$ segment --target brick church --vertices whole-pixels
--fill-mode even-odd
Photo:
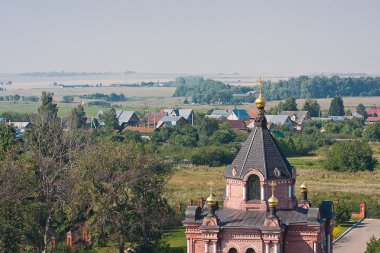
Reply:
[[[198,204],[198,206],[187,206],[186,217],[183,223],[186,229],[187,253],[326,253],[333,253],[332,239],[333,223],[334,218],[333,205],[332,201],[323,201],[319,208],[312,207],[307,195],[307,188],[305,184],[301,185],[302,198],[297,200],[295,194],[296,170],[288,161],[279,148],[267,127],[264,109],[266,102],[260,91],[259,97],[255,101],[259,114],[254,127],[231,165],[227,166],[225,174],[226,183],[223,207],[219,206],[216,196],[211,192],[205,203]]]

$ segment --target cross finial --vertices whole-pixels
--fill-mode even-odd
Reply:
[[[270,184],[272,192],[272,196],[274,196],[274,193],[276,185],[277,185],[276,182],[272,181]]]
[[[213,188],[214,184],[211,180],[207,183],[210,188],[210,193],[211,195]]]
[[[263,85],[263,81],[261,77],[261,76],[257,79],[259,91],[261,94]]]

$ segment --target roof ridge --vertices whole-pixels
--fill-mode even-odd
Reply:
[[[264,168],[263,168],[265,173],[267,174],[263,176],[266,178],[268,178],[267,166],[266,157],[267,159],[266,155],[267,157],[267,152],[264,152]],[[262,133],[261,137],[262,139],[262,150],[265,150],[265,144],[264,137],[264,133]],[[268,132],[270,131],[266,128]],[[263,132],[265,131],[261,131]]]
[[[284,168],[288,168],[287,163],[286,165],[285,159],[287,162],[287,159],[283,154],[276,142],[274,138],[270,132],[269,130],[268,132],[270,136],[273,141],[274,145],[275,145],[276,149],[275,149],[278,154],[282,159],[280,159],[283,164],[286,167]],[[286,169],[287,172],[289,177],[291,177],[292,176],[288,169]]]
[[[250,153],[250,151],[253,145],[254,139],[255,136],[257,131],[258,127],[255,127],[255,130],[252,136],[252,139],[246,154],[246,156],[242,165],[241,170],[239,175],[239,179],[240,178],[243,172],[244,168],[244,166],[247,160]]]

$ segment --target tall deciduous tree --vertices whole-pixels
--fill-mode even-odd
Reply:
[[[359,104],[358,104],[356,108],[356,112],[364,117],[365,120],[368,116],[365,106],[361,103]]]
[[[70,127],[73,129],[83,128],[85,126],[87,118],[85,113],[84,108],[82,105],[78,105],[78,106],[73,108],[71,111],[70,120],[69,118],[70,123]]]
[[[320,107],[319,103],[315,100],[306,100],[302,108],[303,111],[308,111],[310,115],[310,117],[319,117],[320,111]]]
[[[103,122],[105,122],[104,123],[106,130],[111,131],[117,129],[118,129],[119,123],[118,125],[118,120],[117,118],[115,109],[112,108],[112,109],[105,111],[100,115],[99,116],[99,120]]]
[[[94,244],[102,246],[111,235],[117,236],[119,243],[119,252],[124,252],[124,246],[125,242],[137,243],[140,247],[142,252],[155,252],[153,244],[160,239],[162,231],[162,219],[168,207],[163,197],[163,190],[168,170],[153,152],[147,147],[137,143],[117,143],[106,141],[89,146],[78,154],[71,174],[75,182],[74,192],[70,195],[74,198],[69,209],[72,221],[86,220],[86,225],[90,227],[91,237]]]
[[[330,116],[344,116],[345,114],[345,112],[343,100],[340,96],[336,96],[331,102],[330,104],[329,113]]]

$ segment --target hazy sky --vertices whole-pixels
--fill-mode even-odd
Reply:
[[[319,72],[355,72],[380,73],[380,1],[372,0],[306,0],[292,1],[280,0],[276,1],[264,0],[257,1],[223,0],[56,0],[0,0],[0,73],[44,71],[120,71],[133,70],[138,72],[187,73],[230,73],[235,72],[251,74],[297,74]]]

